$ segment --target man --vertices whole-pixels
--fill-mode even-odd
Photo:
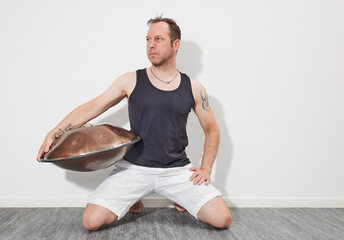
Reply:
[[[199,82],[178,71],[176,67],[176,55],[180,45],[181,34],[178,26],[173,19],[157,17],[148,21],[149,29],[146,37],[147,43],[147,55],[152,65],[149,68],[127,73],[116,79],[106,91],[94,99],[80,106],[74,110],[53,129],[48,134],[38,153],[38,160],[48,152],[59,129],[63,129],[71,123],[72,128],[77,128],[114,106],[124,98],[128,98],[131,131],[143,139],[118,163],[110,176],[89,196],[82,220],[84,227],[90,230],[98,230],[101,226],[109,224],[125,215],[128,211],[138,213],[143,210],[142,198],[152,193],[156,193],[172,200],[179,211],[187,210],[199,220],[218,228],[226,228],[231,224],[232,216],[219,191],[210,184],[210,176],[218,148],[220,133],[213,113],[210,107],[205,89]],[[191,108],[195,112],[205,133],[204,151],[201,165],[199,169],[192,166],[185,153],[185,148],[188,143],[186,132],[186,122]]]

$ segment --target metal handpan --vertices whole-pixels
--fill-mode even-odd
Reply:
[[[60,137],[52,148],[44,157],[41,161],[44,162],[52,163],[62,168],[75,171],[93,171],[109,167],[122,159],[125,155],[141,138],[122,128],[106,124],[103,124],[86,127],[84,127],[68,131]]]

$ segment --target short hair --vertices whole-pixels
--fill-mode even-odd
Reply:
[[[175,21],[176,20],[174,20],[170,18],[163,18],[162,16],[151,19],[147,21],[148,26],[150,26],[154,23],[162,22],[166,22],[169,26],[169,35],[171,42],[171,44],[176,40],[178,39],[181,40],[181,31],[179,27]]]

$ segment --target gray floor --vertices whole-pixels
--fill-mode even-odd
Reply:
[[[205,239],[209,240],[218,239],[319,239],[344,239],[344,209],[288,209],[232,208],[233,222],[229,229],[220,230],[199,222],[186,212],[181,213],[172,208],[145,208],[141,214],[128,214],[120,220],[107,227],[95,232],[85,230],[81,224],[82,208],[0,208],[0,239],[91,239],[165,239],[169,240],[176,239]]]

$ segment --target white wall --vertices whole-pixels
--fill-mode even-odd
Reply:
[[[182,29],[182,44],[178,58],[179,69],[202,82],[208,93],[222,133],[220,150],[213,170],[212,181],[234,205],[243,206],[243,202],[237,201],[235,205],[235,199],[302,199],[336,201],[338,206],[344,206],[344,49],[344,2],[312,0],[306,1],[219,1],[92,1],[25,1],[1,0],[0,5],[0,95],[1,112],[0,125],[0,206],[11,206],[28,201],[32,203],[39,200],[42,204],[50,199],[62,199],[68,206],[68,199],[84,199],[104,179],[111,169],[90,173],[69,172],[51,165],[35,162],[36,154],[46,134],[65,116],[76,107],[101,93],[119,76],[125,72],[149,66],[145,53],[146,20],[159,14],[174,18]],[[188,126],[190,142],[188,153],[194,164],[198,165],[202,150],[202,134],[196,118],[192,114]],[[122,103],[91,122],[96,124],[106,121],[129,129],[126,102]],[[259,205],[259,201],[252,201],[252,206]]]

